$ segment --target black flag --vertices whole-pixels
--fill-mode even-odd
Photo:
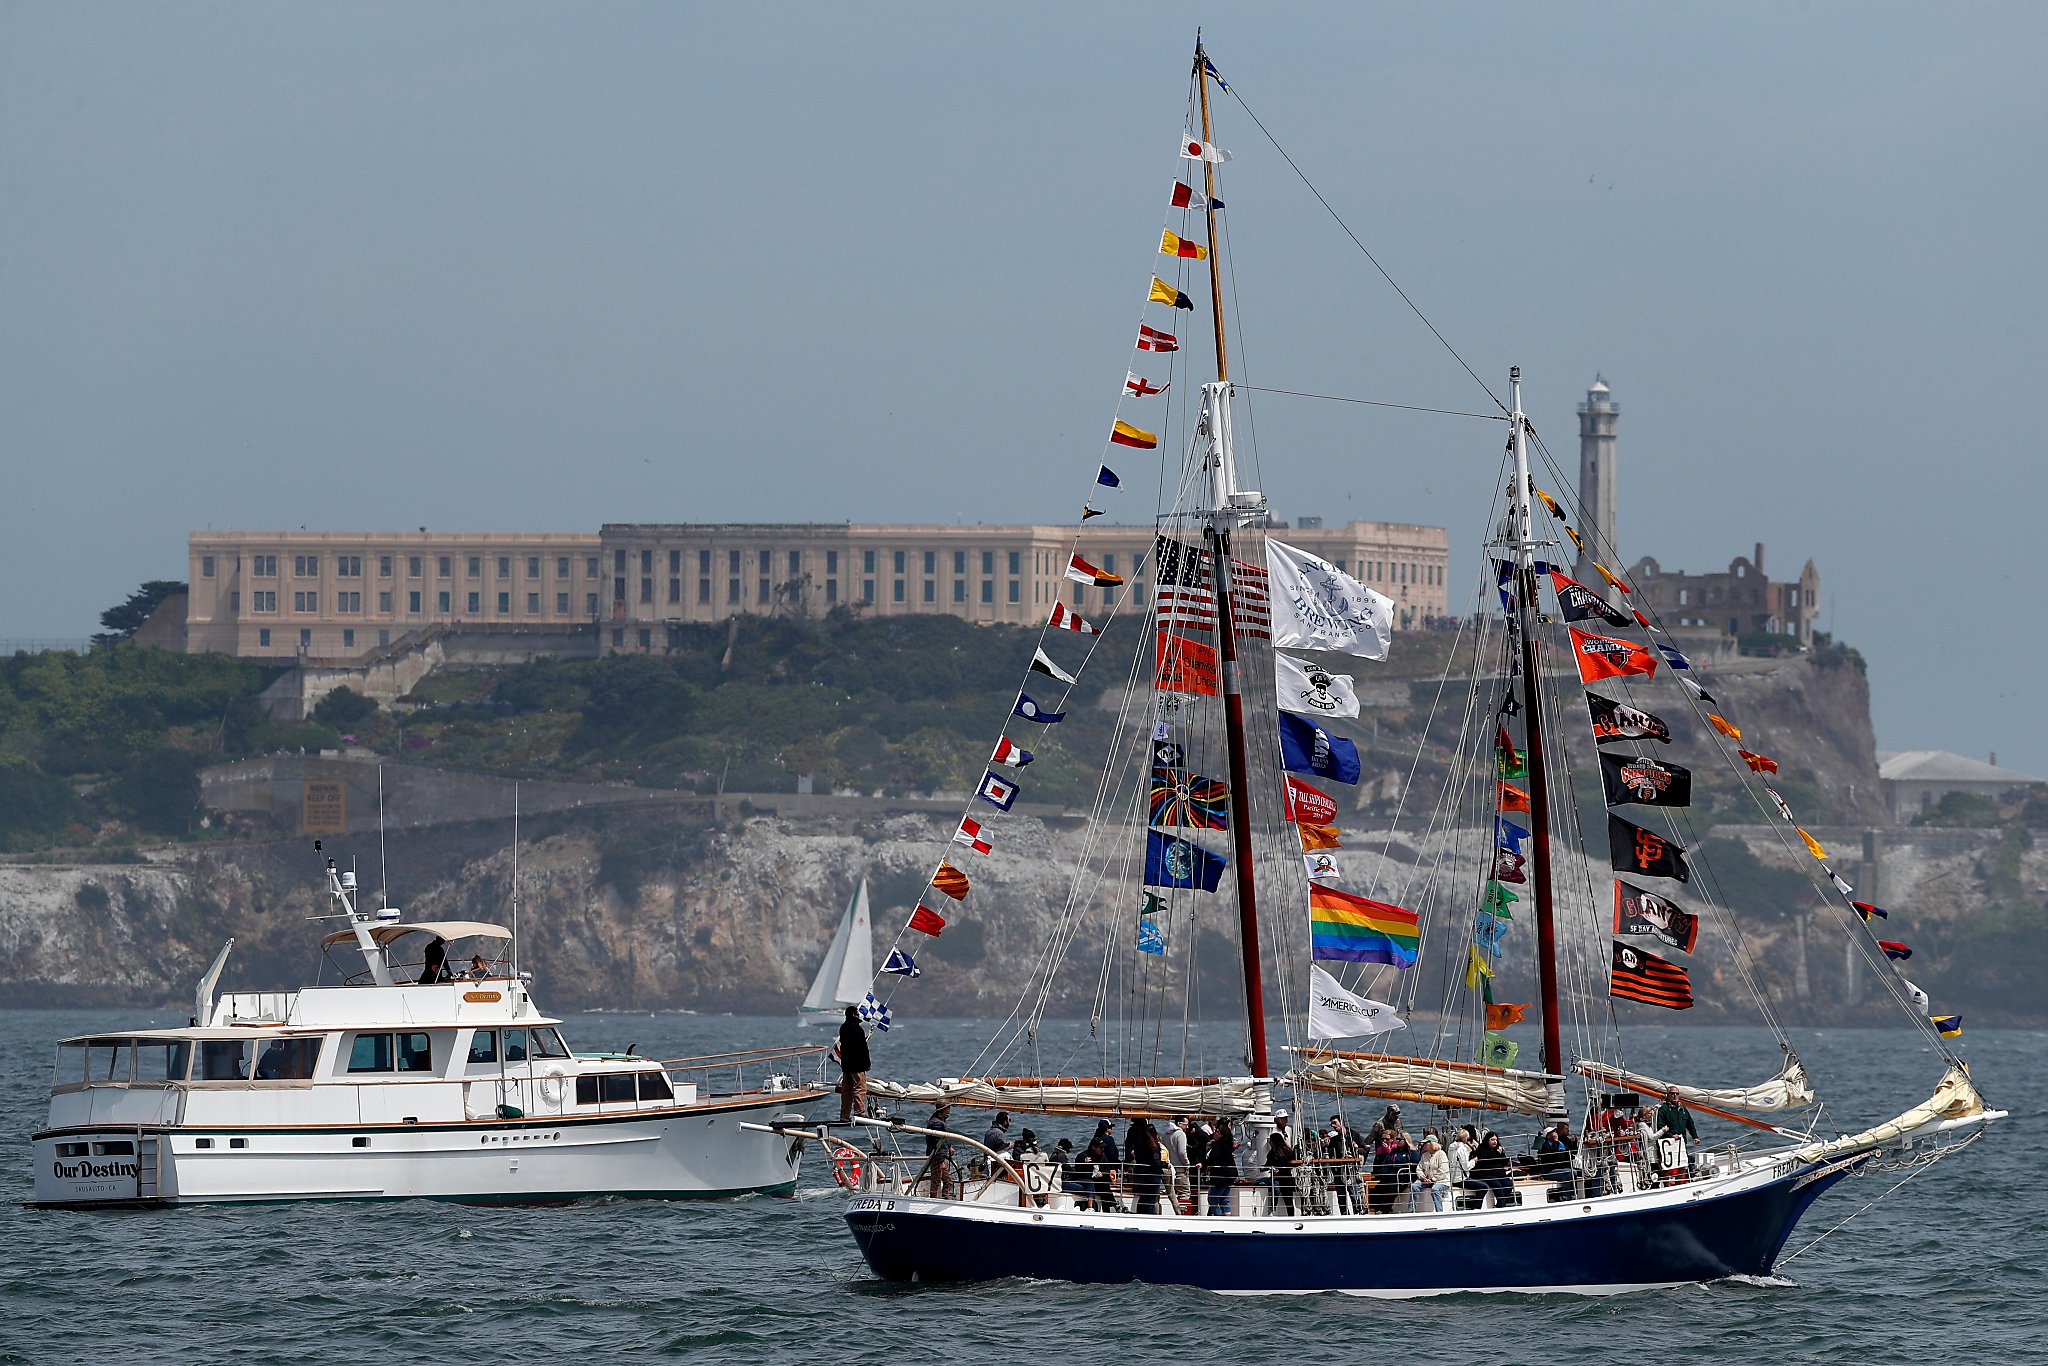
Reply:
[[[1679,950],[1692,953],[1697,940],[1699,922],[1697,915],[1684,911],[1672,901],[1616,878],[1613,932],[1618,935],[1654,937]]]
[[[1686,1009],[1694,1005],[1686,969],[1663,959],[1617,942],[1613,942],[1610,995],[1672,1009]]]
[[[1649,713],[1588,691],[1586,695],[1591,716],[1593,732],[1597,743],[1633,739],[1654,739],[1661,742],[1670,743],[1669,727],[1660,719]]]
[[[1634,804],[1673,807],[1690,806],[1691,771],[1683,766],[1664,763],[1650,757],[1602,752],[1600,756],[1606,800],[1609,805]]]
[[[1616,871],[1672,878],[1681,882],[1689,881],[1689,870],[1684,860],[1681,846],[1652,831],[1609,813],[1608,819],[1611,865]]]
[[[1552,570],[1551,576],[1563,617],[1567,622],[1597,618],[1613,626],[1623,627],[1635,624],[1634,619],[1611,605],[1599,594],[1556,570]]]

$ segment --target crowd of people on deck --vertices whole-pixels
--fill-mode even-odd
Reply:
[[[1233,1214],[1240,1187],[1262,1187],[1264,1213],[1287,1216],[1435,1212],[1521,1204],[1521,1183],[1549,1184],[1589,1196],[1615,1190],[1611,1168],[1622,1160],[1643,1167],[1643,1184],[1684,1178],[1683,1167],[1659,1172],[1645,1158],[1664,1137],[1698,1141],[1692,1115],[1673,1093],[1655,1113],[1619,1110],[1607,1096],[1588,1119],[1582,1143],[1562,1120],[1540,1133],[1530,1154],[1511,1155],[1500,1133],[1470,1125],[1422,1127],[1419,1137],[1404,1125],[1399,1105],[1392,1105],[1363,1133],[1334,1113],[1323,1127],[1298,1131],[1289,1112],[1277,1109],[1263,1144],[1246,1140],[1236,1120],[1206,1115],[1130,1119],[1121,1129],[1109,1118],[1098,1119],[1085,1144],[1063,1136],[1045,1147],[1033,1128],[1017,1128],[1008,1112],[996,1112],[979,1143],[1023,1176],[1028,1199],[1041,1208],[1063,1193],[1081,1210],[1226,1216]],[[926,1123],[925,1157],[911,1188],[945,1198],[960,1198],[971,1180],[989,1176],[994,1163],[979,1150],[950,1142],[952,1105],[940,1105]]]

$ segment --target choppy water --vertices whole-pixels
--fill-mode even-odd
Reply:
[[[2014,1116],[1961,1156],[1938,1165],[1792,1263],[1777,1284],[1730,1283],[1598,1300],[1539,1296],[1463,1296],[1397,1303],[1330,1297],[1226,1298],[1192,1290],[1009,1282],[975,1287],[901,1287],[871,1279],[841,1221],[842,1198],[812,1162],[798,1200],[482,1209],[424,1202],[222,1208],[97,1215],[19,1209],[31,1188],[26,1137],[42,1121],[50,1044],[61,1035],[143,1024],[134,1014],[0,1010],[0,1246],[0,1362],[363,1363],[680,1357],[733,1362],[1145,1362],[1458,1363],[1656,1360],[1887,1363],[2048,1360],[2048,1211],[2035,1150],[2048,1097],[2041,1032],[1973,1032],[1967,1043],[1980,1086]],[[1907,1032],[1801,1031],[1795,1042],[1836,1112],[1860,1127],[1925,1095],[1940,1067]],[[642,1053],[670,1057],[788,1040],[798,1035],[789,1019],[594,1016],[571,1019],[565,1031],[579,1049],[639,1043]],[[1737,1082],[1769,1071],[1768,1048],[1754,1030],[1668,1030],[1639,1042],[1639,1063],[1677,1058],[1688,1076]],[[877,1075],[922,1076],[958,1072],[991,1030],[968,1022],[918,1022],[879,1041]],[[1791,1242],[1798,1248],[1898,1180],[1883,1175],[1847,1181],[1819,1204]]]

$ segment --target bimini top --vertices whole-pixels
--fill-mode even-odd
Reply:
[[[416,932],[430,934],[449,940],[474,937],[508,939],[512,937],[510,931],[501,926],[475,921],[442,921],[374,925],[369,929],[373,940],[380,945],[388,945],[404,935]],[[354,929],[336,931],[324,936],[321,942],[323,948],[355,939]]]

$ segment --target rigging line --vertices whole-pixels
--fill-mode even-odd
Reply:
[[[1236,89],[1232,88],[1230,92],[1261,132],[1302,182],[1409,308],[1446,350],[1505,415],[1508,410],[1498,397],[1427,317],[1347,224],[1327,199],[1274,137]]]
[[[1240,384],[1240,388],[1254,391],[1359,405],[1424,413],[1465,417],[1502,422],[1509,421],[1508,417],[1502,414],[1474,412],[1310,392]]]
[[[1777,1265],[1781,1267],[1795,1260],[1899,1189],[1917,1176],[1932,1168],[1938,1161],[1954,1154],[1983,1136],[1984,1131],[1981,1127],[1950,1147],[1938,1151],[1916,1165],[1898,1181],[1788,1256],[1781,1258]]]

